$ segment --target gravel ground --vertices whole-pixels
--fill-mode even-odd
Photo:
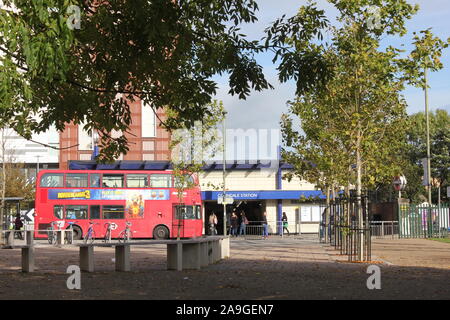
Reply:
[[[277,299],[285,300],[290,299],[450,299],[450,282],[449,253],[450,245],[426,240],[374,240],[374,256],[394,264],[379,264],[381,271],[381,290],[368,290],[366,286],[368,265],[336,262],[334,252],[330,247],[321,245],[314,238],[298,239],[275,239],[266,241],[260,240],[249,241],[233,239],[231,243],[231,257],[198,271],[165,271],[166,255],[165,246],[158,245],[132,248],[131,272],[114,272],[114,249],[104,248],[95,248],[95,273],[83,273],[81,279],[81,290],[70,290],[65,286],[68,276],[65,272],[68,265],[78,264],[78,251],[74,248],[36,248],[36,272],[31,274],[20,273],[20,250],[0,250],[0,299],[178,299],[220,300],[239,299],[254,299],[258,300]]]

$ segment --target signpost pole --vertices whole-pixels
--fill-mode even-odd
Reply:
[[[227,231],[227,227],[226,225],[227,221],[226,216],[226,200],[225,202],[226,194],[225,176],[226,172],[226,135],[225,118],[224,116],[223,123],[223,192],[222,196],[223,206],[223,235],[226,236],[227,234],[226,229]]]

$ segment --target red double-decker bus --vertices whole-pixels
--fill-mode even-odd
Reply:
[[[150,238],[163,239],[179,237],[186,238],[202,236],[201,194],[195,177],[190,177],[197,187],[184,190],[181,202],[178,192],[175,186],[177,182],[172,171],[123,171],[111,170],[105,171],[83,170],[41,170],[38,176],[36,189],[35,212],[35,238],[47,238],[48,234],[45,230],[49,228],[52,222],[63,228],[69,228],[69,222],[73,222],[73,231],[74,239],[81,239],[86,234],[90,222],[93,222],[95,237],[100,238],[105,236],[107,223],[112,225],[112,238],[117,238],[120,232],[125,229],[126,222],[131,222],[132,238]]]

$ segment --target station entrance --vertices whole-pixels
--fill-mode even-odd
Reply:
[[[226,217],[227,221],[227,233],[229,233],[230,219],[232,212],[236,212],[239,218],[242,211],[243,211],[250,222],[257,222],[262,221],[263,212],[266,210],[266,200],[257,201],[259,200],[237,200],[232,204],[226,205],[226,209],[227,213]],[[219,235],[223,235],[223,221],[224,217],[223,210],[223,205],[216,202],[218,201],[204,201],[205,213],[205,233],[208,234],[209,228],[209,217],[213,212],[216,214],[218,221],[216,228]]]

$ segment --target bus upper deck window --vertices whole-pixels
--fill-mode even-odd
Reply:
[[[102,179],[103,183],[103,187],[108,188],[123,188],[124,184],[124,175],[122,174],[103,174],[103,178]]]
[[[46,173],[41,177],[40,184],[41,187],[63,187],[63,182],[64,174],[62,173]]]
[[[175,176],[175,187],[182,187],[180,186],[186,187],[190,187],[194,186],[194,180],[192,176],[185,173],[181,179],[179,177]]]
[[[145,174],[127,174],[127,187],[130,188],[139,188],[148,187],[148,176]]]
[[[172,186],[172,175],[168,174],[152,174],[150,177],[150,186],[154,188],[171,188]]]
[[[100,174],[90,174],[90,187],[99,188],[100,186]]]
[[[66,177],[66,187],[69,188],[87,188],[88,186],[88,175],[86,174],[67,174]]]

